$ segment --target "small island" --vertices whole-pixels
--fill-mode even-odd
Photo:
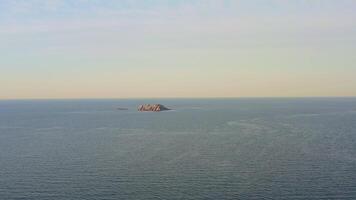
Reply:
[[[160,104],[142,104],[144,105],[140,105],[138,108],[138,111],[144,112],[142,111],[148,111],[157,112],[170,110],[170,109]]]
[[[128,110],[128,108],[118,107],[117,110]]]

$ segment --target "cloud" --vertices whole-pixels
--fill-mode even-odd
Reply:
[[[24,13],[45,11],[59,14],[55,16],[40,15],[40,18],[35,15],[18,19],[0,22],[0,41],[6,45],[6,38],[17,37],[17,41],[26,41],[31,44],[34,36],[45,36],[41,41],[58,44],[64,47],[67,43],[71,48],[74,44],[81,45],[98,46],[98,49],[113,49],[130,47],[191,48],[240,48],[262,46],[276,46],[328,45],[332,43],[346,44],[355,39],[356,27],[353,22],[356,16],[350,16],[346,13],[325,12],[297,11],[286,13],[298,7],[309,5],[311,10],[317,11],[316,5],[324,7],[330,7],[330,3],[311,3],[291,1],[283,1],[273,0],[259,5],[249,1],[220,1],[216,0],[200,1],[175,1],[176,3],[169,4],[165,1],[154,1],[150,4],[145,4],[137,0],[109,1],[85,0],[77,1],[55,0],[50,1],[34,0],[13,0],[10,7],[16,7]],[[337,10],[344,9],[344,5],[339,3],[335,9]],[[277,14],[272,13],[270,9],[277,10]],[[245,9],[252,13],[246,13]],[[119,43],[119,47],[113,47]],[[263,11],[256,13],[259,9]]]
[[[34,14],[40,12],[47,12],[59,10],[62,6],[66,4],[66,1],[62,0],[45,0],[47,1],[39,0],[14,0],[10,1],[4,1],[0,3],[0,8],[5,8],[1,10],[9,14],[9,15],[28,14]]]

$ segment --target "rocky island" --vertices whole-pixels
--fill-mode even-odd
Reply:
[[[160,104],[142,104],[144,105],[140,105],[138,108],[138,111],[148,111],[157,112],[170,110],[170,109]]]

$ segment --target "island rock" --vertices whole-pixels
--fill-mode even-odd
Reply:
[[[166,107],[160,104],[142,104],[144,105],[140,105],[138,108],[138,111],[149,111],[156,112],[169,110],[171,110]]]

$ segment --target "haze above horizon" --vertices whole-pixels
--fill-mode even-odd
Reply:
[[[243,0],[170,0],[128,0],[116,1],[80,0],[76,1],[64,0],[5,0],[0,2],[0,99],[106,98],[110,98],[231,97],[259,97],[356,96],[356,0],[317,0],[313,1],[301,0],[282,1],[278,0],[253,1]]]

